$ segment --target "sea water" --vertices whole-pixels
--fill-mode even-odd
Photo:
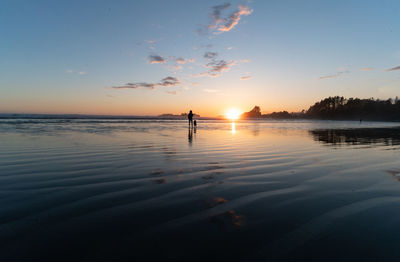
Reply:
[[[198,120],[197,128],[189,128],[187,121],[172,120],[86,119],[2,119],[0,123],[0,261],[149,261],[155,259],[170,261],[294,261],[302,259],[312,261],[396,260],[400,255],[398,245],[400,238],[400,123],[332,121],[228,121]]]

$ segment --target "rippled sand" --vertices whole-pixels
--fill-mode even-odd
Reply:
[[[309,261],[397,261],[400,254],[398,244],[400,237],[400,129],[398,124],[386,123],[314,121],[251,121],[234,123],[218,121],[199,121],[197,130],[188,129],[186,121],[92,120],[11,120],[0,120],[0,261],[149,261],[153,259],[172,261],[298,261],[302,259]]]

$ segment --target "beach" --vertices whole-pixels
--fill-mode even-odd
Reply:
[[[400,254],[397,244],[400,239],[400,124],[387,122],[294,120],[290,121],[255,120],[239,121],[198,120],[197,129],[188,128],[187,121],[174,120],[86,119],[0,119],[0,261],[148,261],[152,259],[171,261],[229,260],[242,261],[293,261],[305,258],[309,261],[335,261],[366,260],[395,261]]]

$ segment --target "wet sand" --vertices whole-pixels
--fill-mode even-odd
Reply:
[[[365,260],[396,261],[400,254],[397,244],[400,237],[400,130],[395,123],[385,123],[333,121],[243,121],[235,123],[219,121],[199,121],[196,131],[188,129],[186,121],[98,120],[11,120],[0,120],[0,261],[148,261],[152,259],[171,261],[296,261],[344,261]]]

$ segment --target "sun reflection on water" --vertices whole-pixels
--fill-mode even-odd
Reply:
[[[236,133],[236,127],[235,122],[232,122],[231,125],[231,133],[234,134]]]

